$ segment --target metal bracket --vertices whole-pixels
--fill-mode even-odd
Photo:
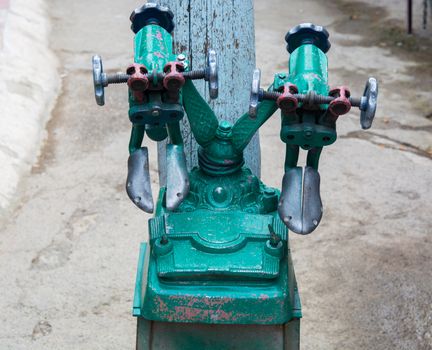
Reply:
[[[148,151],[147,147],[143,147],[130,154],[128,161],[128,173],[126,186],[126,190],[129,197],[136,206],[147,213],[153,213],[154,207],[151,186],[151,182],[149,170],[149,166]]]
[[[311,167],[307,166],[304,170],[300,167],[291,168],[285,174],[283,178],[282,187],[278,211],[282,221],[291,230],[296,233],[304,235],[308,234],[315,230],[321,220],[323,211],[320,193],[320,176],[317,170]]]
[[[184,153],[183,146],[171,144],[168,144],[166,149],[167,163],[167,175],[166,208],[169,210],[175,210],[182,202],[189,192],[189,180],[186,162],[186,158]]]
[[[128,83],[130,78],[134,75],[119,73],[113,74],[109,74],[104,73],[103,68],[102,59],[98,54],[92,57],[93,76],[94,88],[96,101],[98,105],[103,106],[105,103],[104,88],[111,84],[115,84]],[[218,97],[218,70],[217,55],[214,49],[210,49],[207,56],[207,64],[205,68],[200,70],[182,72],[178,72],[183,78],[192,80],[203,79],[209,83],[209,94],[211,99],[214,99]],[[154,72],[152,73],[142,73],[142,76],[150,80],[156,78],[162,82],[168,73],[160,73]]]

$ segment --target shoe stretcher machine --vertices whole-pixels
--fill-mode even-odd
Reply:
[[[132,123],[126,190],[133,203],[145,212],[156,214],[149,221],[149,241],[141,244],[132,314],[138,318],[137,349],[298,349],[301,306],[288,241],[288,230],[305,235],[317,228],[322,216],[320,190],[319,159],[323,148],[335,142],[337,118],[349,112],[352,106],[360,108],[362,129],[370,128],[375,114],[378,89],[376,79],[368,78],[363,97],[353,98],[345,86],[329,89],[326,52],[331,48],[325,28],[308,23],[295,26],[285,37],[289,57],[289,71],[275,74],[274,81],[267,91],[260,88],[260,70],[253,73],[249,110],[233,125],[226,121],[218,121],[213,111],[196,89],[192,80],[203,79],[208,82],[210,98],[218,96],[218,73],[216,52],[209,49],[206,68],[192,71],[186,55],[173,53],[172,33],[174,26],[174,15],[168,8],[149,3],[132,12],[131,19],[135,40],[134,62],[127,69],[125,74],[105,74],[100,56],[93,56],[93,72],[96,100],[99,105],[104,105],[104,88],[111,84],[127,83],[129,90],[129,118]],[[280,137],[286,147],[285,170],[281,191],[265,186],[244,164],[243,151],[257,131],[279,108],[282,118]],[[149,170],[148,149],[141,146],[145,133],[153,141],[169,140],[166,149],[167,184],[161,189],[154,209]],[[186,113],[192,132],[199,146],[199,165],[188,172],[179,122]],[[308,152],[305,168],[298,165],[300,148]]]

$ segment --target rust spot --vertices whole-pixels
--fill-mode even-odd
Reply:
[[[154,56],[158,57],[159,58],[164,58],[164,55],[160,52],[154,52]]]
[[[185,321],[194,319],[198,316],[207,316],[208,311],[196,308],[186,307],[182,306],[178,306],[174,309],[179,319]]]
[[[163,37],[162,38],[162,33],[159,31],[157,31],[156,34],[156,38],[160,41],[162,41]]]
[[[214,297],[183,295],[171,295],[164,298],[156,297],[155,306],[158,310],[159,314],[163,316],[167,321],[174,322],[206,322],[210,321],[219,322],[236,322],[257,316],[252,313],[243,313],[231,310],[234,299],[229,297]],[[254,295],[257,308],[264,305],[268,300],[272,298],[272,294],[261,293]],[[272,323],[276,317],[272,315],[260,318],[260,322],[267,323]],[[280,300],[278,303],[283,310],[285,304]]]
[[[155,299],[155,305],[157,305],[157,308],[159,312],[163,313],[167,313],[169,310],[168,306],[166,304],[161,297],[157,296]]]
[[[268,300],[270,298],[269,295],[265,294],[261,294],[259,297],[260,300]]]

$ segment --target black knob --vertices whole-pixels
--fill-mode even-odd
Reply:
[[[145,26],[151,24],[155,24],[160,26],[170,33],[174,30],[174,24],[173,20],[174,16],[172,12],[169,8],[164,6],[160,6],[154,3],[147,3],[139,8],[135,9],[132,13],[130,17],[131,23],[132,21],[131,27],[132,31],[136,34]]]
[[[312,44],[316,46],[320,49],[325,53],[329,50],[331,45],[328,39],[329,37],[329,33],[324,27],[312,24],[313,23],[303,23],[298,25],[293,28],[286,34],[285,39],[287,43],[287,50],[290,54],[296,49],[302,45],[307,44]]]

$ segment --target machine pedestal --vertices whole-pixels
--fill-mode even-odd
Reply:
[[[137,350],[218,350],[242,350],[246,349],[251,350],[298,350],[300,341],[300,319],[294,319],[287,323],[282,325],[236,325],[234,324],[226,325],[160,322],[147,320],[141,317],[137,318]]]

